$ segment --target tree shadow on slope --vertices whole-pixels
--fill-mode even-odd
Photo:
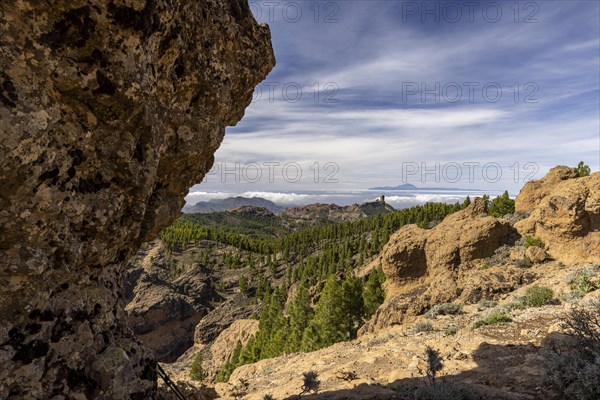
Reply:
[[[577,353],[576,346],[581,344],[574,336],[554,332],[547,335],[539,347],[532,344],[515,344],[497,345],[482,343],[478,349],[471,354],[478,367],[453,375],[436,377],[436,388],[431,389],[431,379],[425,376],[401,379],[386,385],[377,385],[361,384],[351,389],[326,391],[316,394],[300,396],[290,396],[285,400],[308,399],[314,400],[327,399],[341,399],[438,400],[477,400],[481,399],[514,400],[532,400],[537,399],[552,400],[565,399],[564,395],[552,389],[545,372],[554,367],[548,364],[557,360],[553,356],[566,352]]]

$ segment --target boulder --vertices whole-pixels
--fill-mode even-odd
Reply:
[[[565,180],[549,179],[544,178],[531,184],[539,188],[540,192],[548,194],[539,197],[535,206],[528,217],[516,223],[515,227],[521,235],[533,236],[541,240],[548,256],[565,263],[592,262],[600,262],[600,173],[595,173],[590,176]],[[522,191],[516,199],[524,198],[528,203],[531,196],[528,191]],[[549,174],[554,176],[553,169]]]
[[[251,101],[254,88],[275,65],[268,26],[256,24],[246,0],[169,1],[165,0],[84,1],[3,0],[0,4],[0,150],[0,316],[0,399],[83,398],[152,398],[156,390],[155,355],[141,344],[126,325],[123,295],[124,270],[128,260],[144,242],[152,239],[179,215],[190,186],[201,181],[211,166],[227,125],[236,125]]]
[[[393,280],[399,280],[412,279],[427,276],[432,277],[440,274],[444,275],[457,273],[461,265],[465,266],[472,261],[491,256],[497,248],[508,242],[514,232],[513,228],[505,221],[494,218],[485,214],[485,201],[478,197],[469,207],[449,216],[432,229],[423,229],[413,225],[405,226],[393,235],[383,249],[381,258],[383,270],[387,277]]]
[[[386,299],[371,321],[362,328],[362,333],[386,326],[401,323],[405,316],[420,314],[435,304],[452,301],[458,298],[468,284],[466,277],[471,270],[475,268],[475,261],[492,256],[497,248],[517,239],[516,231],[508,222],[487,215],[485,201],[481,198],[476,198],[470,206],[445,218],[441,223],[431,229],[422,229],[414,225],[405,226],[393,235],[383,249],[379,261],[388,280],[385,287]]]
[[[566,180],[578,178],[579,176],[575,168],[563,166],[558,166],[551,169],[546,176],[541,179],[527,182],[523,187],[515,200],[515,213],[531,212],[541,201],[545,197],[552,193],[555,186]]]
[[[526,257],[534,263],[540,263],[546,260],[547,256],[547,255],[544,249],[538,246],[531,246],[526,249],[525,253]]]

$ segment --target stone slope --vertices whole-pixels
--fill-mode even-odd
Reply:
[[[214,199],[207,201],[201,201],[191,205],[186,205],[182,211],[186,213],[206,213],[219,212],[246,206],[257,207],[262,207],[273,213],[278,213],[283,212],[284,208],[269,200],[263,198],[257,197],[248,198],[248,197],[237,196],[223,199]]]
[[[456,315],[445,315],[432,319],[421,316],[408,316],[401,324],[382,328],[375,332],[364,334],[354,341],[344,342],[310,353],[297,353],[242,366],[236,369],[227,383],[215,385],[219,398],[228,399],[240,398],[258,400],[270,393],[275,399],[296,399],[302,385],[302,373],[311,370],[316,371],[321,381],[320,395],[302,396],[317,399],[414,399],[413,389],[423,384],[423,371],[425,367],[425,347],[430,346],[439,351],[444,363],[443,374],[446,380],[466,388],[474,399],[533,400],[558,400],[563,398],[546,385],[543,369],[547,354],[557,344],[562,346],[566,338],[561,334],[560,321],[574,305],[566,300],[571,294],[569,279],[574,272],[586,267],[582,264],[565,266],[556,261],[534,265],[529,271],[536,279],[525,285],[497,296],[497,303],[483,303],[464,306],[462,312]],[[515,308],[511,305],[534,284],[552,288],[560,304],[529,308]],[[476,328],[472,325],[497,310],[505,311],[514,321],[506,324]],[[579,305],[600,297],[598,290],[576,301]],[[432,331],[419,331],[418,326],[423,323],[430,323]],[[451,336],[445,332],[451,327],[457,329],[457,333]],[[596,268],[595,279],[600,278],[600,269]],[[501,270],[501,266],[490,269]]]
[[[237,124],[250,102],[254,86],[262,80],[274,65],[269,29],[256,23],[245,0],[178,1],[176,6],[165,0],[90,1],[53,1],[51,8],[46,2],[6,0],[0,3],[0,88],[0,187],[0,283],[0,363],[0,398],[147,398],[154,395],[156,380],[154,356],[125,327],[122,278],[125,264],[143,242],[151,239],[178,216],[189,186],[200,181],[213,163],[213,152],[220,146],[225,126]]]
[[[320,203],[288,208],[281,214],[283,218],[298,225],[313,225],[328,222],[340,222],[355,221],[365,217],[380,214],[386,214],[394,211],[393,207],[385,203],[376,201],[359,204],[355,204],[347,206],[339,206],[335,204],[320,204]]]
[[[202,368],[206,375],[203,383],[214,381],[221,368],[230,358],[236,348],[238,341],[244,345],[257,334],[259,321],[252,319],[238,319],[225,329],[223,329],[214,341],[206,343],[197,342],[173,363],[164,364],[163,366],[168,372],[171,379],[181,382],[189,382],[191,366],[198,354],[202,357]]]
[[[239,292],[238,282],[241,276],[247,274],[246,269],[229,269],[222,265],[211,264],[210,268],[202,263],[199,256],[208,247],[198,246],[191,246],[184,251],[167,249],[160,239],[144,245],[128,265],[124,294],[126,303],[125,312],[128,325],[144,345],[152,349],[159,362],[174,362],[196,343],[205,346],[210,345],[224,329],[239,319],[247,318],[260,311],[260,304],[253,303],[251,298]],[[220,245],[210,249],[216,253],[234,251],[231,247]]]

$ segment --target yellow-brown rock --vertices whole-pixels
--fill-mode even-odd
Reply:
[[[0,4],[0,313],[0,399],[153,398],[156,386],[155,357],[131,333],[125,324],[122,281],[125,264],[142,243],[152,238],[179,215],[189,186],[200,182],[212,165],[226,126],[237,124],[251,100],[253,89],[275,65],[268,26],[257,25],[245,0],[118,0],[110,1],[88,0],[3,0]]]
[[[369,323],[362,328],[363,333],[382,327],[400,323],[408,315],[416,315],[425,311],[434,304],[452,301],[459,297],[467,284],[467,280],[462,278],[474,267],[473,262],[493,255],[496,249],[514,238],[515,232],[507,221],[497,219],[486,214],[486,206],[483,199],[477,198],[469,207],[449,216],[432,229],[422,229],[413,224],[404,227],[394,234],[383,249],[380,259],[383,270],[388,279],[386,283],[386,300]]]
[[[534,237],[541,240],[545,249],[549,256],[565,263],[584,262],[600,262],[600,173],[595,173],[588,177],[574,178],[564,180],[548,179],[544,178],[538,182],[534,182],[529,186],[537,186],[542,193],[548,193],[543,196],[532,196],[528,190],[523,189],[517,198],[522,204],[538,203],[527,218],[517,222],[515,226],[521,235]],[[548,175],[555,175],[554,168]]]

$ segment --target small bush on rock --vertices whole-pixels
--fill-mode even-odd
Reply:
[[[585,161],[580,161],[576,169],[579,176],[580,177],[590,176],[591,171],[590,167],[583,162]]]
[[[531,236],[526,236],[524,241],[524,245],[525,249],[526,249],[532,246],[543,247],[543,245],[542,241],[538,238]]]
[[[478,310],[483,310],[488,308],[492,308],[496,306],[497,304],[497,302],[493,300],[484,300],[486,299],[482,300],[478,303]]]
[[[554,293],[552,289],[544,287],[538,285],[534,285],[526,290],[526,292],[522,300],[523,304],[528,307],[540,307],[545,305],[552,304],[554,300]]]
[[[578,270],[571,274],[567,278],[567,282],[571,285],[571,289],[577,297],[581,297],[595,290],[600,288],[600,281],[593,279],[594,273],[593,268],[587,267]]]
[[[512,322],[512,318],[506,314],[499,311],[495,311],[487,317],[481,320],[475,322],[473,326],[474,328],[478,328],[483,326],[503,324],[507,323]]]
[[[460,400],[467,399],[465,391],[455,384],[443,378],[439,378],[438,376],[444,366],[439,352],[428,346],[426,349],[426,367],[425,371],[419,370],[425,377],[424,383],[417,388],[414,393],[415,399],[422,400],[445,400],[449,399],[456,400]]]
[[[426,321],[422,321],[415,324],[414,329],[415,332],[429,332],[434,330],[434,328],[432,324],[430,322]]]
[[[432,307],[425,315],[430,318],[434,318],[439,315],[456,315],[461,313],[462,309],[462,305],[453,303],[442,303],[444,304],[439,304]]]
[[[517,261],[516,263],[518,267],[523,268],[531,268],[533,265],[533,263],[529,257],[525,257],[522,259]]]
[[[563,328],[570,336],[571,341],[561,346],[554,346],[546,355],[546,361],[543,365],[547,382],[565,398],[587,400],[600,399],[600,299],[596,299],[587,305],[574,308],[564,323]]]
[[[458,330],[458,328],[454,327],[447,327],[445,331],[446,336],[452,336],[457,334]]]
[[[317,393],[320,387],[320,380],[318,380],[318,373],[314,371],[303,372],[303,386],[301,387],[302,391],[299,395],[302,395],[310,392]]]

